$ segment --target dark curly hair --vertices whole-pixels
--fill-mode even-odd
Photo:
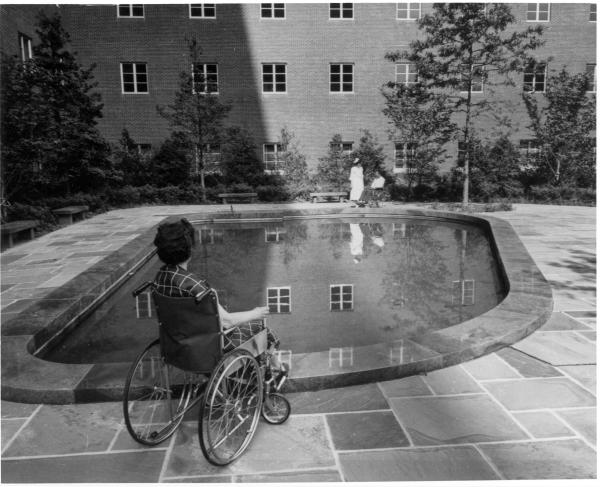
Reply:
[[[194,230],[192,225],[185,217],[180,220],[173,222],[165,222],[158,227],[156,236],[154,240],[154,244],[157,248],[157,252],[160,260],[167,264],[175,265],[184,262],[190,258],[192,246],[195,244]]]

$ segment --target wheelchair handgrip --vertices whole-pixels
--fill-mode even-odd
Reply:
[[[151,281],[147,281],[134,290],[132,292],[133,297],[136,297],[146,290],[149,287],[153,285],[153,282]]]

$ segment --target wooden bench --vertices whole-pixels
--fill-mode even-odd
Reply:
[[[89,210],[89,206],[67,206],[69,207],[59,208],[51,211],[58,217],[58,223],[67,225],[72,223],[83,219],[85,215],[85,213]]]
[[[217,196],[222,199],[222,203],[225,204],[233,202],[256,202],[257,198],[257,193],[222,193]]]
[[[332,201],[345,202],[349,193],[341,191],[342,192],[316,192],[310,193],[311,202],[315,203],[319,201]]]
[[[27,241],[28,240],[33,239],[35,235],[35,228],[39,225],[39,221],[35,220],[22,220],[18,221],[13,221],[1,225],[1,234],[3,238],[4,236],[7,243],[6,249],[13,246],[17,237],[25,235]]]

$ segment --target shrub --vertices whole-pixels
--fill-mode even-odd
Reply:
[[[259,200],[268,202],[277,201],[285,201],[290,197],[284,186],[276,185],[261,185],[256,188]]]

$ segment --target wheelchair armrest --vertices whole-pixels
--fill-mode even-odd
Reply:
[[[132,292],[133,297],[136,297],[146,290],[147,288],[152,286],[153,284],[153,282],[151,281],[147,281],[138,287],[134,290]]]

